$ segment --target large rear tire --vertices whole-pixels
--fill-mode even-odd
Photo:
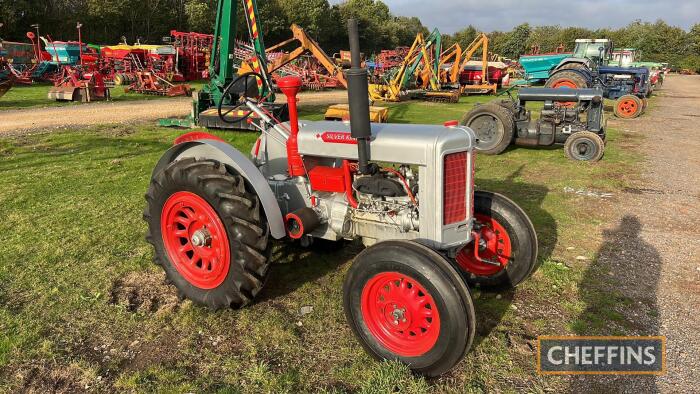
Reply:
[[[575,71],[569,70],[563,70],[554,73],[546,82],[545,85],[546,88],[566,88],[577,89],[586,88],[590,87],[588,81],[579,73]]]
[[[537,266],[538,243],[537,236],[534,226],[525,212],[514,202],[502,195],[495,193],[483,191],[476,191],[474,198],[474,212],[477,225],[475,229],[479,235],[479,257],[481,261],[474,255],[474,241],[459,251],[456,257],[456,263],[462,270],[470,284],[492,289],[502,289],[513,288],[530,276]]]
[[[499,103],[494,102],[475,107],[461,119],[460,124],[469,127],[476,133],[477,139],[476,149],[482,153],[492,155],[500,154],[512,143],[515,130],[514,120],[513,116],[514,112],[503,105]]]
[[[349,324],[367,352],[379,359],[399,360],[418,373],[429,376],[437,376],[452,368],[462,359],[470,347],[475,333],[475,314],[468,288],[452,265],[436,252],[414,241],[383,241],[366,249],[357,256],[345,279],[343,297],[345,313]]]
[[[270,253],[269,230],[258,198],[241,176],[234,173],[221,163],[211,160],[199,160],[188,158],[173,163],[153,177],[146,196],[147,206],[143,214],[149,228],[146,240],[154,246],[154,262],[164,268],[167,277],[177,288],[181,295],[197,303],[215,309],[229,307],[236,308],[248,305],[261,290],[269,272],[269,259]]]

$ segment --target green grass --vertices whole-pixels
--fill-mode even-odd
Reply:
[[[28,86],[16,85],[0,99],[0,111],[7,110],[12,110],[28,108],[55,107],[74,105],[83,105],[78,103],[50,100],[47,97],[49,89],[54,85],[43,83],[38,83]],[[147,100],[162,99],[167,99],[167,97],[129,93],[125,93],[123,85],[111,89],[111,96],[113,101],[118,102]],[[200,89],[204,83],[200,81],[196,81],[188,84],[193,88]]]
[[[602,293],[580,295],[578,290],[587,273],[587,265],[574,259],[577,255],[594,256],[600,236],[598,226],[606,222],[605,201],[564,193],[564,186],[616,192],[634,179],[636,158],[628,147],[637,141],[611,129],[605,159],[595,166],[567,161],[561,149],[512,148],[500,156],[478,156],[477,184],[480,188],[503,192],[527,210],[539,233],[541,268],[519,289],[498,295],[474,290],[478,321],[476,342],[463,363],[441,378],[429,380],[413,375],[402,365],[374,361],[362,349],[347,326],[341,306],[342,281],[352,259],[362,248],[354,243],[339,250],[313,252],[291,245],[277,244],[272,274],[257,303],[243,310],[214,312],[178,300],[174,289],[164,284],[161,271],[151,263],[152,251],[143,239],[146,229],[141,214],[152,167],[180,132],[146,125],[118,125],[0,139],[0,205],[2,209],[0,257],[0,392],[33,391],[129,391],[274,393],[308,391],[337,392],[502,392],[560,390],[566,383],[558,378],[536,376],[534,347],[536,335],[576,333],[608,324],[623,333],[626,325],[609,307],[618,301]],[[459,118],[471,103],[489,98],[469,97],[459,104],[401,103],[391,105],[391,119],[396,122],[437,123]],[[257,136],[253,133],[215,132],[246,153]],[[314,108],[305,110],[305,118],[320,118]],[[313,306],[312,314],[300,316],[300,307]],[[590,302],[599,302],[602,308],[591,308]]]

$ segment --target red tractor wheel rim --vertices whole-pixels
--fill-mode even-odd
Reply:
[[[569,79],[562,79],[557,81],[551,86],[554,88],[566,88],[577,89],[578,87],[575,82]],[[556,105],[560,107],[571,108],[575,107],[575,103],[571,102],[557,102]]]
[[[483,260],[479,261],[474,255],[474,244],[471,243],[464,247],[457,255],[456,259],[461,268],[470,273],[479,276],[490,276],[498,273],[505,269],[512,256],[512,246],[510,237],[507,231],[498,221],[493,218],[483,214],[475,214],[475,218],[477,222],[481,227],[478,231],[480,236],[479,257]],[[498,263],[499,265],[492,264],[482,261],[487,260],[494,263]]]
[[[361,310],[363,319],[370,332],[380,344],[393,353],[405,357],[415,357],[423,355],[432,349],[436,343],[440,333],[440,318],[436,303],[431,295],[414,279],[406,275],[396,272],[385,272],[376,275],[365,284],[361,296]]]
[[[575,89],[578,87],[577,86],[574,81],[573,81],[569,79],[562,79],[555,82],[552,87],[555,88],[568,88]]]
[[[633,117],[637,112],[639,107],[637,102],[632,99],[626,99],[618,102],[617,107],[618,105],[618,113],[624,117]]]
[[[194,193],[182,191],[171,195],[163,206],[161,221],[161,230],[165,248],[169,258],[173,265],[183,278],[196,287],[203,289],[212,289],[218,287],[225,279],[228,273],[230,265],[230,253],[228,237],[224,226],[218,215],[209,203]]]

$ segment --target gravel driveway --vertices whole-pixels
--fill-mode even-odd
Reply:
[[[177,117],[186,117],[190,112],[192,100],[188,97],[143,101],[117,102],[100,102],[64,107],[32,108],[17,110],[0,111],[0,134],[43,129],[65,128],[72,126],[87,126],[99,124],[109,124],[130,123],[155,120],[160,118]],[[343,90],[334,90],[319,92],[304,92],[300,94],[300,105],[324,105],[347,102],[347,92]],[[285,98],[283,94],[278,94],[278,101],[284,102]]]
[[[640,133],[646,137],[641,144],[640,151],[645,157],[641,182],[625,192],[615,207],[615,219],[603,232],[603,243],[597,255],[595,272],[612,277],[609,293],[619,292],[633,303],[619,308],[633,325],[634,335],[663,335],[667,337],[667,375],[660,377],[647,376],[607,378],[597,376],[573,378],[572,392],[698,392],[700,383],[700,138],[698,130],[700,119],[700,76],[670,76],[660,91],[648,114],[634,120],[611,120],[609,125],[629,133]]]

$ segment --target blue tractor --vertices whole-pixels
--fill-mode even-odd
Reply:
[[[563,59],[552,71],[544,87],[555,88],[570,88],[574,89],[589,88],[601,88],[606,99],[616,100],[613,111],[618,118],[635,118],[642,114],[647,106],[647,98],[652,92],[649,80],[649,70],[644,67],[616,67],[608,65],[612,58],[613,42],[607,39],[577,39],[573,56]]]

